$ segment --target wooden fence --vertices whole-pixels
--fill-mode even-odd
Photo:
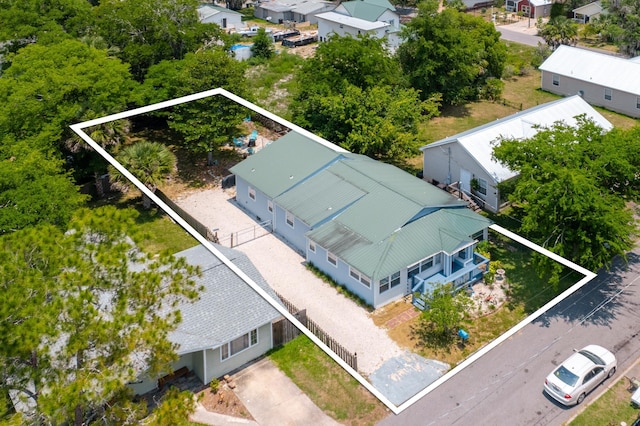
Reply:
[[[203,224],[194,218],[181,208],[168,197],[158,189],[156,189],[155,194],[165,203],[181,217],[200,234],[206,238],[206,239],[215,243],[219,243],[217,233],[212,231],[207,227]]]
[[[292,315],[306,327],[338,356],[350,366],[357,371],[357,353],[352,353],[343,346],[306,315],[306,310],[299,310],[289,301],[281,295],[277,294],[283,304]],[[285,318],[274,323],[274,345],[278,346],[288,342],[299,335],[300,331],[288,320]]]

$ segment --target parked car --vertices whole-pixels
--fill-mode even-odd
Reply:
[[[256,36],[261,28],[260,26],[252,26],[252,27],[241,29],[237,31],[237,34],[241,35],[243,37],[251,37]],[[272,30],[269,28],[264,28],[267,34],[271,34]]]
[[[598,345],[589,345],[577,351],[556,368],[545,380],[544,389],[548,395],[564,405],[576,405],[581,403],[589,392],[615,373],[617,365],[616,357],[608,350]]]

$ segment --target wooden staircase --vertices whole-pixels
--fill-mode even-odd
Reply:
[[[482,206],[484,203],[480,198],[471,196],[460,189],[459,182],[455,182],[447,185],[445,184],[437,185],[457,198],[462,200],[468,203],[468,207],[475,212],[482,211]]]

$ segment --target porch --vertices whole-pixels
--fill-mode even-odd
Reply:
[[[472,284],[481,279],[485,272],[489,270],[489,259],[479,254],[474,252],[472,258],[465,262],[456,257],[452,264],[452,269],[450,275],[443,275],[444,271],[426,277],[418,275],[412,277],[411,282],[412,304],[423,311],[426,307],[423,300],[415,295],[417,294],[425,294],[439,284],[443,284],[452,283],[454,292]]]

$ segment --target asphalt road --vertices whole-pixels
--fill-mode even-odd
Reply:
[[[543,315],[400,414],[388,417],[379,424],[390,425],[560,425],[572,417],[579,408],[566,408],[548,397],[542,390],[544,379],[549,372],[572,353],[572,349],[596,343],[613,350],[618,360],[618,371],[612,379],[606,381],[588,396],[583,404],[587,404],[603,391],[640,357],[640,247],[629,256],[628,266],[618,261],[609,272],[601,272],[597,277]]]
[[[497,26],[495,29],[501,33],[501,39],[515,42],[531,46],[537,46],[539,42],[540,44],[547,45],[542,38],[536,35],[530,33],[530,31],[526,32],[516,29],[511,29],[507,26]]]

